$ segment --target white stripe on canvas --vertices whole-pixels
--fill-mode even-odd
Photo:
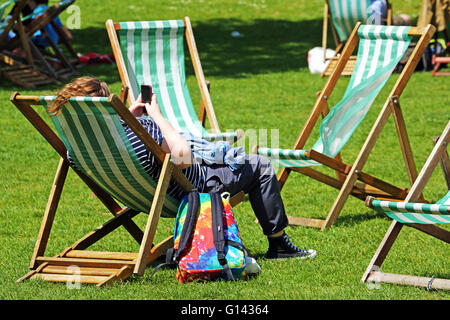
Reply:
[[[450,223],[450,218],[449,216],[445,216],[447,217],[447,219],[443,219],[445,218],[439,215],[432,215],[433,218],[443,223]]]
[[[104,188],[104,189],[112,191],[117,194],[122,194],[121,190],[114,184],[106,173],[103,168],[98,162],[97,158],[87,137],[83,130],[80,130],[79,133],[82,140],[82,143],[86,145],[89,155],[91,158],[94,166],[99,174],[106,184],[106,185],[102,183],[97,179],[95,174],[90,170],[88,165],[84,160],[78,147],[78,143],[73,136],[64,116],[60,115],[59,114],[58,118],[65,135],[69,141],[76,155],[78,154],[77,158],[85,172],[89,174],[90,172],[90,177],[98,184]],[[125,195],[122,196],[134,206],[139,207],[141,205],[137,203],[132,199]],[[76,117],[73,118],[73,120],[77,128],[83,128],[80,123]],[[73,108],[72,110],[70,104],[66,104],[65,107],[69,112],[74,113]]]
[[[178,42],[177,38],[178,24],[176,20],[170,20],[171,29],[170,34],[170,61],[172,77],[174,82],[174,88],[176,95],[177,102],[184,121],[189,132],[196,136],[201,136],[202,134],[194,123],[192,117],[190,116],[182,88],[182,85],[179,73],[180,67],[178,61]]]
[[[340,0],[333,0],[333,2],[335,10],[334,14],[336,18],[334,19],[337,21],[339,28],[342,32],[343,33],[345,33],[344,28],[342,24],[342,21],[343,17],[341,16],[339,8],[340,8],[339,1]],[[346,39],[341,39],[344,40]]]
[[[373,54],[373,57],[371,61],[371,64],[367,78],[370,77],[375,74],[376,70],[377,72],[379,58],[383,41],[380,37],[380,33],[382,29],[382,26],[376,26],[373,31],[376,38],[375,42],[375,46]]]
[[[366,65],[371,53],[370,50],[370,40],[362,39],[359,40],[364,42],[363,43],[363,49],[360,66],[359,67],[355,76],[355,78],[352,89],[353,88],[360,84],[362,80],[366,66]],[[367,36],[369,29],[366,25],[363,28],[362,34],[363,32],[364,37],[368,37]]]
[[[149,56],[149,23],[148,21],[144,21],[140,23],[142,24],[141,34],[141,55],[142,73],[144,84],[152,84],[150,65]]]
[[[153,185],[148,182],[146,177],[144,178],[139,172],[136,166],[137,164],[132,160],[128,151],[122,140],[118,131],[111,116],[106,113],[106,109],[100,104],[96,104],[97,108],[100,110],[103,115],[103,118],[112,136],[119,151],[123,161],[130,172],[134,180],[145,190],[154,195],[156,191]],[[136,197],[140,199],[145,203],[147,203],[150,208],[150,200],[143,196],[141,199],[140,192],[136,190],[139,195]],[[170,207],[170,210],[177,211],[177,206],[167,201],[165,203],[167,207]]]
[[[113,171],[114,175],[121,185],[137,199],[138,199],[144,204],[149,204],[149,201],[129,183],[127,179],[125,178],[114,160],[110,150],[108,144],[105,139],[101,129],[97,121],[88,116],[87,119],[95,135],[95,137],[99,144],[107,162],[109,166]],[[89,139],[83,130],[79,130],[81,136],[82,134],[83,142],[85,143],[93,161],[95,160],[96,164],[96,168],[103,166],[99,161],[96,155],[90,151],[92,147],[89,143]],[[79,102],[79,105],[86,114],[90,113],[90,109],[85,102]],[[119,140],[115,140],[118,150],[127,150],[121,139]],[[130,168],[130,162],[129,155],[127,155],[127,159],[123,159],[127,167]],[[78,117],[74,117],[73,120],[77,123],[77,127],[81,129],[81,123],[78,122]],[[111,134],[114,135],[113,133],[118,134],[114,132]]]
[[[346,1],[341,1],[342,6],[343,18],[346,28],[346,33],[347,35],[350,34],[351,30],[353,29],[351,23],[353,23],[353,19],[352,18],[349,14],[350,12],[348,6],[347,7],[348,2]]]
[[[181,131],[179,124],[171,119],[177,119],[171,107],[170,97],[166,83],[165,66],[164,58],[163,53],[163,39],[162,34],[163,30],[163,24],[160,20],[156,22],[157,29],[155,34],[156,48],[156,61],[157,75],[159,80],[160,88],[160,93],[161,97],[158,97],[164,101],[166,115],[174,128],[178,131]]]
[[[386,42],[385,52],[384,56],[383,67],[385,67],[390,63],[392,54],[392,50],[394,42],[394,41],[392,38],[392,33],[393,29],[390,27],[385,29],[385,33],[388,39]]]
[[[405,43],[403,40],[403,34],[407,27],[403,26],[402,26],[398,28],[396,36],[397,36],[398,43],[397,54],[396,56],[399,57],[403,52],[405,48]]]

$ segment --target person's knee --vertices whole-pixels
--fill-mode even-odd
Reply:
[[[259,171],[261,176],[271,176],[275,175],[275,174],[271,161],[267,158],[263,156],[259,155],[251,155],[250,154],[249,159],[250,164]]]

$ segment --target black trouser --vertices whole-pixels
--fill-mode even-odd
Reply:
[[[233,171],[226,165],[210,165],[206,166],[206,181],[204,190],[198,190],[202,192],[229,192],[232,196],[242,191],[249,195],[249,199],[254,212],[259,221],[265,235],[270,235],[280,231],[288,225],[288,222],[280,192],[279,184],[272,166],[270,162],[267,158],[257,155],[246,155],[245,162],[239,170]]]

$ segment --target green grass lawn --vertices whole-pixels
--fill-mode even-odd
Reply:
[[[326,232],[304,227],[288,227],[287,231],[299,247],[317,249],[319,255],[311,261],[289,260],[270,261],[262,258],[268,245],[247,201],[234,209],[243,240],[262,268],[261,275],[246,281],[178,284],[174,269],[161,269],[150,282],[150,276],[157,263],[151,264],[143,277],[135,277],[111,287],[99,289],[85,284],[79,290],[70,290],[65,285],[38,281],[14,282],[26,273],[58,161],[58,156],[8,99],[14,91],[35,95],[54,93],[60,86],[43,87],[33,90],[18,88],[1,78],[0,83],[0,173],[2,180],[0,198],[0,299],[200,299],[363,299],[386,300],[405,299],[448,300],[449,292],[385,284],[376,289],[369,289],[360,279],[390,223],[388,219],[364,206],[363,202],[353,198],[348,200],[337,222]],[[315,93],[323,87],[325,79],[309,73],[306,60],[308,50],[321,44],[323,0],[211,0],[121,1],[117,0],[101,1],[78,0],[76,4],[81,8],[81,29],[72,30],[76,52],[112,53],[104,24],[109,17],[115,21],[177,19],[190,16],[205,76],[211,83],[211,95],[221,129],[278,130],[280,147],[292,147],[315,101]],[[400,99],[416,163],[419,171],[433,147],[432,138],[441,133],[449,118],[449,95],[450,77],[432,77],[430,72],[415,72]],[[56,255],[86,233],[105,222],[108,217],[104,208],[75,174],[70,171],[61,200],[46,255]],[[382,267],[385,272],[449,278],[450,263],[448,245],[413,229],[404,228]],[[288,215],[325,218],[338,192],[302,176],[292,174],[282,192]],[[366,171],[397,185],[409,186],[392,117],[385,127],[365,167]],[[356,157],[388,93],[383,90],[361,126],[343,151],[343,159],[351,163]],[[119,230],[93,246],[92,250],[138,251],[137,243],[123,230]],[[117,95],[120,89],[120,79],[115,64],[83,67],[79,74],[96,76],[106,81]],[[439,168],[434,173],[424,193],[427,199],[434,201],[446,193],[444,180]],[[420,1],[393,0],[394,14],[406,13],[417,19]],[[188,82],[193,100],[198,109],[200,98],[192,68],[187,67]],[[172,233],[174,220],[162,219],[157,234],[159,240]],[[348,78],[339,82],[330,102],[335,104],[343,94]],[[147,215],[135,217],[136,223],[143,226]],[[231,38],[232,31],[239,31],[245,37]],[[391,87],[398,77],[395,73],[386,85]]]

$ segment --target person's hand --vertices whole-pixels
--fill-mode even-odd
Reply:
[[[73,37],[71,33],[67,28],[63,26],[62,29],[66,38],[68,38],[66,39],[70,41],[74,38]]]
[[[131,106],[129,109],[130,112],[136,117],[141,117],[143,113],[145,107],[145,103],[142,102],[142,99],[140,94],[137,99]]]
[[[151,103],[145,103],[145,107],[148,115],[154,120],[159,117],[162,117],[162,113],[161,112],[160,107],[157,101],[157,98],[156,94],[152,94]]]

